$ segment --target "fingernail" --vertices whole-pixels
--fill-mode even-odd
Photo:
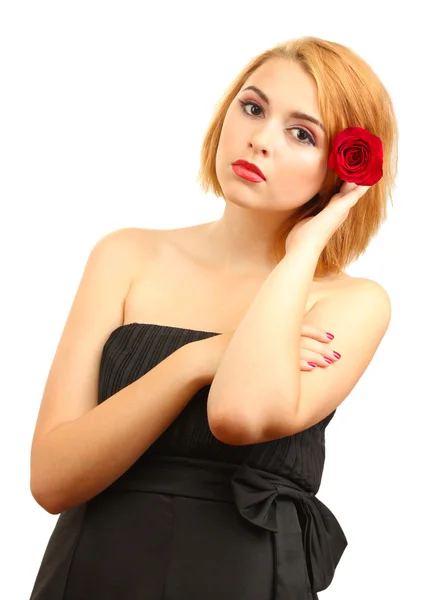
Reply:
[[[334,335],[328,332],[326,332],[327,337],[331,340],[334,339]]]
[[[328,364],[332,364],[332,361],[328,358],[324,357],[324,359]]]
[[[333,351],[334,356],[338,359],[342,358],[341,357],[341,354],[337,353],[339,352]]]
[[[309,365],[313,367],[317,367],[318,365],[312,362],[308,362]]]

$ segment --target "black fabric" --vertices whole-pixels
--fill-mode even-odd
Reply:
[[[49,541],[29,600],[216,600],[316,600],[318,591],[328,588],[348,541],[332,512],[315,496],[320,486],[325,456],[325,429],[336,411],[316,425],[293,436],[264,443],[245,446],[231,446],[218,441],[209,430],[206,409],[209,386],[205,386],[195,395],[176,419],[134,464],[108,488],[86,503],[61,513]],[[219,333],[152,324],[132,323],[115,328],[104,345],[99,372],[99,404],[139,378],[184,344]]]

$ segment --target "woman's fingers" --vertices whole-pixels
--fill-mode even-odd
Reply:
[[[301,360],[300,361],[300,371],[310,371],[314,370],[315,367],[311,366],[307,361]]]
[[[306,349],[301,349],[300,354],[300,360],[306,362],[311,362],[316,364],[320,367],[327,367],[334,363],[336,359],[329,357],[317,352],[310,351]]]
[[[309,324],[302,324],[301,330],[300,349],[300,371],[312,371],[315,367],[308,363],[316,364],[319,368],[324,368],[340,359],[334,354],[335,350],[331,344],[332,340],[327,335],[326,331]]]
[[[312,360],[312,358],[305,358],[308,356],[317,355],[321,357],[321,358],[326,357],[334,362],[339,359],[334,355],[335,350],[332,345],[325,343],[321,343],[321,342],[305,336],[301,336],[300,341],[300,356],[308,360]],[[309,354],[304,355],[305,351]]]
[[[309,324],[303,323],[301,327],[301,335],[312,338],[324,343],[330,343],[332,340],[327,336],[327,332],[320,328],[317,328]]]

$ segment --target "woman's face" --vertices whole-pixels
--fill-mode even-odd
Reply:
[[[327,171],[327,156],[324,150],[324,130],[303,117],[291,116],[293,112],[303,112],[321,121],[318,106],[317,88],[313,79],[298,65],[278,57],[269,61],[256,70],[245,83],[229,107],[223,125],[216,157],[216,173],[227,201],[253,209],[282,213],[290,212],[309,201],[320,189]],[[267,180],[258,183],[250,182],[234,172],[231,164],[240,158],[258,165]],[[265,102],[258,92],[251,89],[244,91],[251,84],[268,96],[269,104]]]

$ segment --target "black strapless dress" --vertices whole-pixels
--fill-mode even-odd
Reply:
[[[336,411],[314,426],[295,435],[268,442],[243,446],[227,445],[216,439],[208,427],[206,407],[210,385],[200,389],[175,420],[135,463],[110,486],[89,501],[61,513],[47,545],[29,600],[316,600],[318,592],[329,586],[348,541],[334,515],[315,495],[320,486],[325,456],[325,429]],[[138,379],[183,345],[218,333],[152,324],[131,323],[119,327],[111,333],[103,348],[99,374],[99,403]]]

